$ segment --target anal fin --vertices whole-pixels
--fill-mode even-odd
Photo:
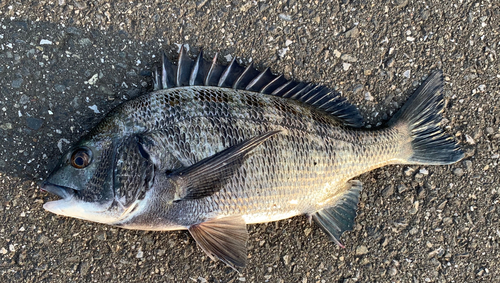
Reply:
[[[238,272],[237,267],[242,267],[246,266],[247,254],[246,244],[248,239],[248,234],[244,219],[240,216],[230,216],[211,220],[190,227],[189,231],[198,244],[207,254],[212,260],[219,259]]]
[[[330,239],[340,246],[344,247],[340,242],[340,237],[344,231],[349,231],[353,229],[356,212],[362,186],[361,182],[357,180],[351,180],[344,185],[350,187],[335,203],[332,207],[322,209],[312,214],[312,217],[315,221],[329,237]]]

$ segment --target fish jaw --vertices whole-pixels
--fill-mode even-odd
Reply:
[[[107,202],[103,203],[97,202],[88,202],[78,199],[78,198],[74,190],[68,187],[60,186],[45,182],[42,186],[40,190],[55,194],[62,199],[48,202],[43,205],[44,209],[55,214],[102,223],[111,224],[118,219],[117,212],[110,210],[112,202]]]

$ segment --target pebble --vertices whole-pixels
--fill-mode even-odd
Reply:
[[[393,276],[397,275],[397,269],[395,267],[391,267],[389,270],[388,274],[391,276]]]
[[[427,169],[423,168],[422,167],[419,171],[419,173],[423,174],[424,175],[428,175],[428,173],[429,173]]]
[[[353,28],[345,32],[346,37],[348,37],[355,38],[359,36],[359,29],[356,27]]]
[[[63,92],[67,89],[66,88],[64,85],[58,84],[54,86],[54,89],[59,92]]]
[[[29,102],[30,98],[29,100],[29,97],[24,94],[23,94],[20,99],[19,102],[19,103],[23,105]]]
[[[7,248],[6,250],[3,246],[0,250],[0,254],[4,254],[4,255],[8,253]]]
[[[97,106],[95,105],[91,105],[93,106],[89,106],[87,107],[94,111],[94,113],[98,114],[99,113],[101,112],[99,111]]]
[[[0,125],[0,129],[7,130],[13,129],[12,128],[12,124],[10,123],[5,123]]]
[[[362,86],[364,85],[358,84],[353,88],[353,92],[356,96],[360,91],[362,91],[364,87]]]
[[[389,58],[388,60],[387,58],[386,65],[386,66],[390,68],[394,66],[394,60],[393,58]]]
[[[406,191],[407,191],[407,187],[404,185],[402,184],[398,186],[398,193],[402,193]]]
[[[412,215],[417,213],[419,208],[419,201],[415,201],[413,204],[412,208],[410,209],[409,213],[412,214]]]
[[[464,170],[461,168],[455,168],[453,171],[453,172],[456,176],[460,176],[459,177],[464,175]]]
[[[373,101],[374,99],[374,98],[371,94],[370,92],[366,92],[364,96],[365,96],[365,100],[369,101]]]
[[[489,136],[490,135],[494,134],[494,129],[491,127],[486,127],[486,132]]]
[[[285,255],[284,257],[283,255],[283,261],[285,265],[288,265],[290,262],[290,257],[289,255]]]
[[[343,69],[344,71],[348,71],[349,69],[352,65],[353,64],[347,63],[343,63]]]
[[[27,117],[26,120],[26,125],[30,128],[34,130],[36,130],[40,129],[43,123],[43,120],[36,118],[31,117]]]
[[[469,135],[466,134],[465,136],[466,138],[466,142],[471,145],[474,145],[475,144],[475,140]]]
[[[394,191],[394,187],[393,185],[389,185],[387,186],[382,190],[381,195],[384,197],[388,197],[392,195],[393,195]]]
[[[340,58],[342,54],[340,51],[336,50],[334,50],[333,53],[335,57]]]
[[[411,70],[408,70],[404,72],[403,75],[405,78],[410,78],[411,74]]]
[[[91,85],[94,85],[97,81],[99,76],[97,75],[99,74],[95,74],[87,81],[84,82]]]
[[[51,45],[52,43],[52,41],[45,39],[41,39],[40,43],[38,44],[43,45]]]
[[[362,245],[361,246],[357,246],[355,253],[357,255],[363,255],[368,253],[368,248],[366,246]]]
[[[408,167],[404,169],[404,172],[405,176],[411,176],[415,170],[413,168],[409,167]]]
[[[342,54],[340,58],[341,58],[341,60],[352,63],[357,62],[357,58],[349,54]]]
[[[14,88],[20,88],[23,82],[23,79],[22,78],[18,78],[18,79],[13,80],[11,86]]]
[[[279,13],[279,18],[285,21],[291,22],[292,21],[292,17],[289,15],[281,13],[280,15]]]
[[[142,249],[139,249],[137,253],[136,258],[142,258],[143,257],[143,253]]]

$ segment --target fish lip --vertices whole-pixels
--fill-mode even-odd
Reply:
[[[56,185],[48,182],[43,182],[40,188],[43,192],[48,192],[56,195],[63,199],[69,199],[73,197],[76,193],[77,192],[73,189],[68,187]]]

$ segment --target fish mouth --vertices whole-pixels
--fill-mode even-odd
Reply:
[[[56,195],[63,199],[67,199],[71,198],[76,194],[76,190],[73,189],[68,187],[56,185],[48,182],[43,182],[40,188],[42,192],[48,192]]]

